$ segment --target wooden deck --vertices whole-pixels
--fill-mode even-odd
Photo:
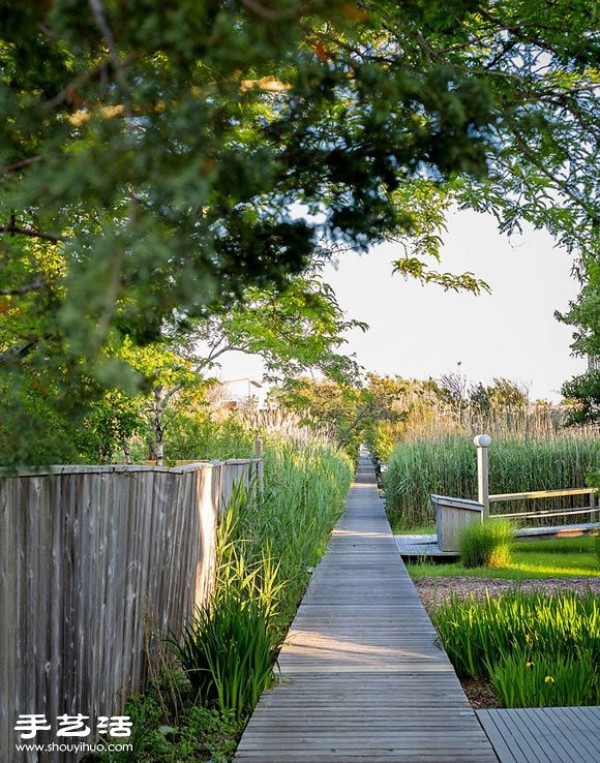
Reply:
[[[497,763],[496,755],[468,703],[450,663],[439,642],[400,557],[375,486],[373,470],[366,458],[362,460],[347,500],[347,510],[334,531],[328,551],[317,568],[280,655],[281,683],[263,695],[241,740],[235,760],[244,763]]]
[[[394,536],[396,544],[404,561],[417,562],[421,560],[428,561],[450,562],[455,561],[459,558],[459,552],[441,551],[437,543],[437,534],[407,534]],[[516,539],[526,541],[559,538],[566,538],[579,537],[600,528],[600,523],[584,523],[550,527],[528,528],[519,528],[515,533]]]
[[[459,557],[459,553],[443,551],[439,548],[437,541],[437,535],[433,534],[422,535],[410,534],[393,536],[400,554],[404,560],[413,562],[434,560],[432,561],[449,562],[456,561]]]
[[[477,717],[493,745],[501,763],[595,763],[600,760],[600,707],[576,707],[568,708],[504,709],[477,711]]]

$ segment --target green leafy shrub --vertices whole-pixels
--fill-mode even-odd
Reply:
[[[216,421],[209,412],[202,409],[189,414],[177,413],[170,418],[165,437],[165,451],[172,460],[189,460],[243,458],[253,458],[255,434],[234,414],[222,420]]]
[[[482,523],[476,522],[468,525],[461,534],[459,544],[461,560],[465,567],[469,568],[480,567],[505,567],[509,563],[514,542],[514,527],[511,522],[504,520],[488,520]]]
[[[130,716],[132,723],[132,735],[127,741],[133,749],[115,752],[109,751],[109,746],[105,751],[88,754],[81,763],[177,763],[210,760],[214,763],[228,763],[233,756],[245,722],[237,719],[233,713],[224,713],[188,702],[185,707],[167,708],[157,686],[151,686],[147,693],[127,701],[124,713]]]

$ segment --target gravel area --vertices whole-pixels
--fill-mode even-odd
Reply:
[[[551,594],[562,591],[574,591],[580,594],[584,594],[591,590],[595,594],[600,596],[600,577],[589,577],[555,578],[516,581],[512,580],[466,577],[435,577],[416,579],[414,583],[428,612],[437,604],[441,603],[451,592],[463,596],[473,595],[482,596],[487,592],[493,596],[517,588],[525,592],[541,590]]]

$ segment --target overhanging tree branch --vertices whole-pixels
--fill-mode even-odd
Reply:
[[[43,281],[36,281],[34,282],[20,287],[16,287],[8,289],[0,289],[0,296],[17,296],[26,294],[35,291],[41,290],[47,287],[47,283]]]
[[[0,354],[0,364],[12,362],[23,358],[30,354],[39,343],[41,339],[37,337],[25,343],[11,347],[6,351]]]
[[[0,226],[0,232],[7,233],[14,235],[23,235],[29,237],[48,241],[55,244],[71,240],[69,238],[61,235],[49,233],[41,230],[29,227],[24,227],[11,223],[7,225]]]
[[[1,174],[17,171],[24,168],[42,161],[42,156],[33,156],[5,166],[0,169]]]
[[[111,60],[115,68],[115,75],[122,90],[125,115],[128,119],[133,119],[133,112],[131,95],[126,73],[125,68],[119,54],[114,35],[106,19],[105,9],[102,0],[89,0],[89,4],[96,24],[104,39],[108,47]]]
[[[556,185],[565,196],[575,203],[575,205],[582,209],[590,219],[596,224],[600,224],[600,217],[598,213],[587,200],[582,198],[566,183],[557,178],[552,170],[548,168],[540,158],[529,146],[525,138],[513,123],[511,128],[516,141],[523,154],[533,166],[538,168],[551,182],[551,185]]]

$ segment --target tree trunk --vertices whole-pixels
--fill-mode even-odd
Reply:
[[[152,449],[156,459],[156,466],[164,466],[164,396],[162,387],[156,387],[154,390],[154,407],[151,425],[153,440]]]
[[[128,442],[127,438],[123,437],[121,445],[124,457],[125,464],[130,465],[133,463],[131,455],[131,451],[129,442]]]

